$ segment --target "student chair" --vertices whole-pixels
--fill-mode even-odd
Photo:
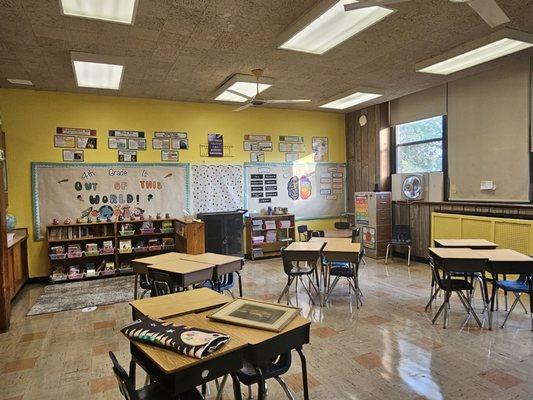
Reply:
[[[139,285],[143,292],[140,297],[141,300],[146,294],[146,293],[152,289],[152,285],[149,279],[147,274],[140,274],[139,277]]]
[[[295,265],[288,258],[287,253],[284,247],[279,250],[280,251],[282,259],[284,271],[287,276],[288,281],[280,295],[277,301],[279,303],[285,294],[287,294],[287,304],[289,304],[289,293],[291,285],[296,281],[296,291],[297,289],[297,282],[300,281],[308,295],[313,305],[315,304],[310,290],[312,286],[316,293],[320,295],[320,292],[313,281],[312,277],[315,271],[315,265],[307,263],[302,266],[299,263]],[[304,275],[308,277],[309,287],[306,287],[303,280]]]
[[[119,363],[113,352],[108,352],[113,365],[113,371],[118,382],[120,392],[126,400],[166,400],[170,399],[179,400],[202,400],[203,398],[201,394],[195,389],[190,390],[180,394],[177,396],[173,396],[164,389],[164,387],[156,382],[137,390],[135,388],[134,382]]]
[[[357,257],[356,262],[328,262],[329,266],[329,270],[327,274],[327,280],[326,284],[327,292],[325,301],[327,301],[333,290],[341,278],[346,278],[349,284],[349,290],[353,289],[355,295],[357,308],[363,304],[361,297],[363,296],[359,286],[358,275],[360,265],[364,258],[365,250],[363,247]],[[331,277],[334,277],[334,281],[331,283]]]
[[[301,225],[297,227],[297,229],[299,236],[299,240],[302,241],[307,241],[308,239],[308,229],[307,225]]]
[[[151,282],[151,297],[155,297],[170,294],[176,292],[176,288],[174,283],[171,278],[170,274],[160,271],[149,269],[148,277]]]
[[[456,293],[468,314],[473,316],[477,324],[482,328],[482,324],[471,304],[471,296],[466,295],[462,292],[471,293],[473,290],[473,285],[468,279],[469,276],[477,272],[485,271],[486,267],[486,260],[478,259],[469,259],[471,260],[458,259],[440,260],[438,263],[434,258],[430,256],[430,265],[433,278],[437,286],[444,294],[444,301],[433,318],[432,323],[433,325],[444,310],[444,319],[443,328],[446,329],[448,322],[448,310],[450,307],[450,298],[452,293]],[[486,281],[484,281],[484,296],[487,292],[486,287]],[[489,299],[485,299],[487,303]]]
[[[281,376],[289,370],[291,366],[291,354],[290,351],[277,357],[265,367],[259,368],[245,361],[243,367],[237,373],[240,382],[247,386],[248,386],[248,399],[252,399],[252,385],[258,384],[258,399],[264,399],[267,391],[266,381],[269,379],[275,379],[280,385],[289,399],[295,400],[295,396],[290,389]]]
[[[232,298],[236,298],[235,297],[231,289],[233,289],[235,282],[234,274],[233,272],[218,277],[217,281],[209,280],[205,282],[200,286],[207,287],[220,293],[224,293],[226,290],[230,294]]]
[[[309,232],[311,232],[311,237],[325,237],[325,232],[322,230],[314,230]]]
[[[394,225],[392,229],[392,238],[388,245],[386,250],[385,265],[388,261],[389,251],[391,246],[401,246],[408,247],[408,258],[407,265],[410,266],[411,248],[411,234],[409,225]],[[390,258],[393,258],[392,254]]]
[[[351,238],[352,243],[358,243],[359,241],[360,232],[360,228],[356,227],[352,229],[352,233]]]

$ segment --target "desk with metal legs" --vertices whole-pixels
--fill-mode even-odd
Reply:
[[[134,299],[137,299],[138,295],[139,276],[142,274],[148,274],[148,266],[150,265],[168,261],[178,258],[182,254],[174,252],[170,252],[153,256],[137,258],[132,260],[131,262],[134,274],[135,274],[134,281]]]
[[[359,285],[358,274],[359,254],[361,251],[361,243],[349,243],[337,241],[328,241],[322,251],[324,257],[327,261],[326,265],[323,266],[324,272],[324,276],[326,280],[325,286],[326,290],[325,297],[325,302],[330,297],[331,292],[335,287],[341,276],[336,276],[332,286],[330,283],[330,263],[335,262],[339,262],[348,263],[350,268],[354,271],[353,276],[349,277],[348,281],[356,297],[356,307],[359,308],[359,305],[362,305],[361,296],[362,294]]]

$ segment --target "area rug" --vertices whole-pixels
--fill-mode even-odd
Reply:
[[[134,276],[122,276],[103,279],[97,279],[84,281],[53,284],[46,286],[44,290],[28,313],[28,316],[41,314],[58,312],[77,309],[81,309],[86,307],[106,305],[129,301],[133,300],[134,282]]]

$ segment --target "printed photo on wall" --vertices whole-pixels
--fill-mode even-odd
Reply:
[[[171,141],[171,148],[174,150],[188,150],[189,147],[187,138],[172,138]]]
[[[137,162],[137,152],[135,151],[127,151],[119,150],[118,153],[118,162]]]
[[[76,138],[75,136],[71,136],[55,135],[54,138],[54,147],[59,148],[75,148],[76,146]]]
[[[127,149],[127,144],[128,146],[127,139],[125,138],[120,138],[110,137],[108,140],[108,148],[111,149]]]
[[[83,162],[84,160],[84,151],[82,150],[63,150],[63,161],[66,162]]]
[[[84,149],[97,149],[97,138],[95,137],[77,137],[77,148]]]
[[[250,155],[250,161],[253,162],[265,162],[265,153],[263,152],[251,152]]]
[[[287,152],[289,153],[285,153],[285,161],[288,162],[293,162],[298,160],[299,158],[299,153]]]
[[[162,150],[161,153],[161,159],[162,161],[171,162],[178,162],[179,160],[179,155],[178,151],[168,150]]]
[[[221,134],[211,133],[209,134],[208,135],[208,156],[211,157],[222,157],[224,156],[223,151],[224,148],[223,143],[223,135]]]
[[[153,138],[152,141],[152,148],[158,150],[169,150],[170,148],[170,139],[157,138]]]
[[[312,148],[314,155],[314,161],[316,162],[325,161],[329,160],[328,137],[312,137]]]
[[[128,149],[131,150],[146,150],[147,146],[146,143],[146,139],[128,139]]]

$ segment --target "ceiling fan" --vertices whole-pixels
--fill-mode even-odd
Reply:
[[[510,22],[510,20],[503,10],[499,6],[495,0],[448,0],[454,3],[467,3],[489,26],[494,27]],[[376,6],[387,6],[408,1],[411,0],[358,0],[357,2],[344,5],[345,11],[351,11]]]
[[[281,100],[265,99],[260,95],[259,86],[260,80],[263,75],[264,70],[260,69],[254,69],[250,72],[255,76],[257,84],[257,90],[256,94],[252,97],[231,89],[228,89],[227,91],[234,94],[247,99],[246,104],[234,110],[235,111],[241,111],[246,109],[250,107],[256,107],[261,106],[265,104],[286,104],[307,103],[312,101],[308,99],[290,100]]]

